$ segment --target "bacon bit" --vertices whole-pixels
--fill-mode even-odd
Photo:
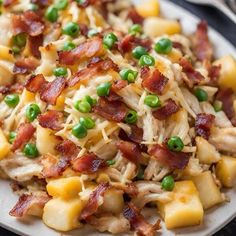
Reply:
[[[162,74],[160,73],[158,69],[153,70],[155,71],[143,71],[141,76],[142,76],[143,81],[142,82],[142,86],[151,92],[152,92],[158,95],[162,95],[166,85],[168,82],[168,78],[167,78]]]
[[[9,7],[17,3],[17,0],[4,0],[3,5],[5,8]]]
[[[25,144],[32,138],[34,133],[36,130],[31,123],[21,123],[18,129],[16,138],[15,139],[11,148],[11,149],[13,152],[18,149]]]
[[[181,52],[183,49],[183,45],[179,42],[173,41],[172,44],[173,48],[179,49]]]
[[[35,60],[37,59],[30,57],[32,58],[23,58],[19,60],[14,64],[13,73],[18,74],[26,74],[30,73],[34,70],[36,69],[39,64],[38,60]]]
[[[42,193],[35,195],[37,194],[24,194],[20,196],[18,201],[11,211],[8,213],[12,216],[17,217],[23,217],[27,215],[31,215],[31,210],[35,209],[35,208],[44,210],[43,209],[46,203],[51,199],[46,193],[42,192]]]
[[[98,56],[102,56],[104,53],[102,39],[98,37],[93,37],[95,38],[89,39],[83,43],[82,43],[74,49],[70,51],[60,51],[58,54],[59,58],[59,62],[60,64],[71,65],[75,64],[76,62]]]
[[[39,91],[41,100],[47,103],[48,104],[55,105],[58,97],[59,97],[66,85],[66,80],[64,77],[60,77],[44,85],[43,90],[41,90]]]
[[[108,72],[106,71],[111,70],[117,71],[119,70],[118,66],[110,59],[100,60],[102,59],[95,58],[97,59],[93,61],[93,59],[88,65],[88,67],[79,71],[74,75],[71,77],[67,83],[69,87],[73,87],[74,86],[78,83],[83,81],[84,82],[90,79],[94,76],[100,74],[98,73]]]
[[[98,102],[93,108],[93,112],[97,114],[110,121],[119,122],[123,121],[125,119],[127,111],[127,106],[126,108],[125,104],[120,101],[114,101],[112,102],[108,100],[105,98],[99,98]]]
[[[26,33],[33,37],[42,34],[44,30],[44,25],[41,19],[34,11],[29,11],[29,10],[21,14],[13,14],[12,18],[12,22],[14,33],[15,35],[21,33]]]
[[[130,125],[131,129],[131,133],[129,134],[127,134],[122,128],[119,133],[119,137],[121,140],[128,141],[132,141],[138,144],[142,142],[143,138],[143,129],[138,127],[139,126],[134,125]]]
[[[120,141],[117,145],[118,148],[121,152],[124,157],[128,160],[137,165],[142,156],[142,154],[137,144],[131,142],[125,141]]]
[[[196,118],[195,125],[195,130],[197,135],[201,136],[206,139],[208,139],[210,135],[210,130],[213,124],[215,117],[214,115],[202,113],[198,113]]]
[[[113,2],[116,0],[85,0],[81,2],[81,4],[80,2],[78,6],[82,8],[85,8],[89,6],[90,5],[98,5],[102,7],[103,6],[105,5],[103,4],[107,5],[105,4]]]
[[[187,165],[189,161],[190,156],[188,153],[178,152],[174,152],[169,150],[166,146],[162,146],[158,144],[155,145],[150,148],[149,153],[149,154],[153,156],[159,161],[163,164],[166,165],[171,168],[176,169],[184,169]]]
[[[23,91],[24,87],[24,85],[22,83],[19,82],[9,85],[4,86],[0,86],[0,93],[4,94],[15,93],[21,93]]]
[[[75,159],[71,161],[73,171],[77,171],[84,174],[92,174],[97,172],[107,167],[107,165],[105,161],[99,158],[94,154],[92,153],[88,153],[81,157]]]
[[[71,160],[72,160],[78,156],[79,152],[81,149],[77,146],[71,141],[70,140],[66,140],[61,143],[57,145],[55,149],[61,154],[63,158],[67,158]]]
[[[123,216],[130,221],[131,228],[137,232],[137,235],[148,236],[154,236],[156,235],[156,231],[160,229],[160,223],[159,219],[155,225],[153,225],[149,224],[145,219],[136,206],[132,203],[128,203],[126,207],[123,210]]]
[[[111,102],[120,101],[122,100],[122,97],[120,96],[115,92],[111,89],[108,96],[107,95],[106,99]]]
[[[189,60],[185,58],[181,58],[179,62],[179,63],[182,67],[183,72],[186,74],[187,78],[185,78],[184,77],[185,81],[189,87],[193,87],[195,85],[199,84],[204,78],[202,74],[194,69],[193,66]]]
[[[43,34],[40,34],[40,35],[33,37],[29,36],[28,39],[28,43],[29,49],[31,53],[34,57],[39,58],[41,57],[41,54],[39,50],[39,47],[43,45],[43,38],[44,40]]]
[[[55,131],[62,129],[63,117],[63,113],[55,110],[51,110],[46,112],[45,113],[38,116],[39,125],[43,127],[43,128],[47,128],[51,129]]]
[[[221,69],[221,65],[215,66],[216,65],[211,65],[209,69],[208,70],[208,75],[211,80],[214,84],[214,82],[217,84],[219,76],[220,76]]]
[[[173,114],[174,114],[179,111],[180,107],[176,104],[174,100],[170,99],[168,99],[166,104],[157,110],[152,113],[155,118],[159,120],[164,120],[166,119]]]
[[[89,29],[86,24],[79,23],[78,26],[79,24],[81,34],[86,37],[88,34]]]
[[[39,75],[33,75],[26,81],[25,88],[29,91],[33,93],[34,93],[38,92],[42,90],[45,84],[47,84],[47,82],[42,74],[37,74]]]
[[[129,10],[128,17],[129,18],[133,21],[134,24],[141,24],[142,26],[144,19],[141,15],[138,15],[140,14],[136,11],[135,7],[133,7]]]
[[[124,80],[117,80],[113,82],[112,87],[111,87],[113,91],[117,92],[124,88],[128,85],[128,81]]]
[[[208,26],[206,21],[202,21],[198,24],[197,29],[193,37],[193,48],[196,56],[198,60],[202,61],[207,60],[211,61],[212,60],[213,52],[212,44],[210,43],[208,35]]]
[[[106,191],[110,187],[109,183],[100,183],[97,188],[91,193],[88,201],[86,205],[82,211],[81,214],[81,219],[85,220],[90,216],[97,212],[99,205],[99,201],[100,197],[103,197]]]

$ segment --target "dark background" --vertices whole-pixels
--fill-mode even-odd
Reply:
[[[169,0],[185,8],[202,19],[206,19],[211,27],[212,27],[219,32],[226,38],[236,47],[236,25],[232,22],[218,10],[211,7],[205,6],[194,5],[186,2],[183,0]],[[230,223],[224,228],[216,234],[214,235],[217,236],[231,236],[236,235],[236,219]],[[17,236],[17,235],[6,230],[0,227],[0,236]]]

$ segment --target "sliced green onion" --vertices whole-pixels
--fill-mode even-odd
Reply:
[[[206,91],[200,88],[197,88],[195,91],[195,95],[197,98],[199,102],[207,101],[208,99],[208,95]]]
[[[71,22],[67,23],[64,27],[62,31],[64,33],[62,34],[68,35],[72,37],[73,37],[77,36],[80,31],[80,28],[78,24],[73,22]]]
[[[15,107],[18,105],[19,101],[20,100],[19,95],[15,94],[11,94],[7,95],[4,99],[5,103],[10,107],[14,108]]]
[[[178,152],[182,151],[184,147],[184,144],[181,138],[177,136],[175,136],[171,137],[168,141],[167,145],[168,145],[169,150],[173,151]]]
[[[152,108],[160,107],[161,103],[159,97],[156,95],[147,95],[144,100],[144,104]]]
[[[147,50],[143,47],[142,46],[138,46],[132,50],[132,54],[134,58],[139,59],[144,55],[147,55],[148,54]]]
[[[114,159],[112,160],[107,160],[106,163],[110,166],[114,165],[116,162]]]
[[[72,135],[79,139],[81,139],[87,136],[87,131],[86,127],[79,123],[80,124],[75,125],[72,130]]]
[[[97,87],[97,95],[100,96],[108,96],[110,92],[111,84],[110,82],[107,82],[103,83],[98,86]]]
[[[129,110],[125,118],[125,122],[129,124],[133,124],[137,122],[138,117],[137,116],[137,112],[133,110]]]
[[[161,183],[162,189],[166,190],[167,191],[172,191],[174,189],[175,183],[174,179],[173,177],[169,175],[169,176],[164,177]]]
[[[41,112],[39,106],[36,104],[31,104],[27,106],[26,111],[26,118],[31,122],[33,122]]]
[[[223,104],[221,101],[217,100],[216,100],[213,105],[215,112],[218,112],[222,110]]]
[[[23,152],[26,157],[33,158],[38,157],[39,153],[37,148],[35,144],[31,143],[29,143],[25,145],[23,151]]]
[[[56,22],[58,18],[58,12],[57,8],[53,7],[55,6],[52,6],[48,7],[45,13],[45,16],[48,21],[52,22]]]
[[[112,49],[114,45],[118,40],[117,36],[113,33],[109,33],[105,35],[103,39],[103,44],[104,44],[106,48],[111,49]]]
[[[159,40],[155,45],[155,51],[158,53],[163,54],[167,54],[171,52],[172,48],[172,44],[171,40],[170,40],[167,38],[163,38]]]
[[[148,55],[143,55],[139,60],[139,65],[142,66],[154,66],[155,64],[155,60],[152,56]]]
[[[89,117],[81,117],[79,121],[80,123],[81,124],[88,129],[93,129],[95,127],[95,123],[93,119]]]
[[[136,71],[134,71],[130,69],[124,69],[120,71],[120,75],[123,80],[127,80],[129,83],[134,83],[138,75],[138,72]]]

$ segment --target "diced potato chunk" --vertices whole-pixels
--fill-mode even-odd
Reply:
[[[2,130],[0,128],[0,160],[5,158],[10,151],[10,145],[7,140]]]
[[[231,157],[227,156],[222,156],[221,160],[217,164],[216,169],[216,173],[217,177],[225,187],[232,187],[235,185],[236,181],[236,158]]]
[[[214,206],[215,205],[221,203],[223,200],[221,193],[214,180],[212,175],[210,171],[205,171],[207,172],[204,172],[199,175],[192,178],[198,190],[201,202],[202,202],[204,209],[207,209]]]
[[[68,200],[63,200],[60,198],[55,198],[46,203],[43,214],[43,222],[48,226],[56,230],[63,231],[68,231],[79,227],[80,226],[79,217],[84,206],[84,202],[81,199],[77,198],[72,199]]]
[[[28,91],[29,90],[24,89],[22,95],[21,99],[25,105],[26,104],[27,104],[31,102],[35,101],[35,94]]]
[[[72,177],[64,178],[62,178],[49,181],[49,182],[47,185],[47,190],[49,194],[50,195],[54,197],[60,197],[66,199],[76,197],[81,190],[81,184],[80,177],[76,176]]]
[[[230,55],[228,55],[221,58],[214,62],[215,65],[221,65],[221,68],[219,82],[220,86],[223,87],[232,88],[236,93],[236,80],[235,76],[236,72],[236,60]]]
[[[208,142],[208,141],[201,137],[197,137],[196,140],[197,152],[197,156],[195,156],[199,159],[200,163],[206,164],[210,164],[218,162],[220,159],[220,155],[219,153],[213,145]]]
[[[181,31],[181,26],[179,22],[175,20],[170,20],[154,17],[149,17],[151,18],[147,18],[144,22],[144,26],[143,27],[145,34],[146,34],[151,37],[157,37],[166,34],[170,35],[180,33]]]
[[[200,201],[198,192],[195,186],[192,181],[186,180],[188,181],[182,181],[176,182],[173,192],[174,196],[172,201],[167,203],[157,203],[161,214],[164,219],[167,228],[170,229],[181,227],[191,226],[201,224],[203,217],[203,209],[202,205]]]
[[[8,47],[1,45],[0,46],[0,53],[1,51],[0,55],[0,59],[6,60],[14,62],[15,59],[14,58],[13,54],[11,53],[11,49]]]
[[[142,1],[140,4],[136,5],[136,9],[139,14],[145,18],[148,17],[154,16],[158,16],[160,11],[160,5],[158,1],[159,0],[145,0],[147,1]]]
[[[124,205],[123,192],[119,190],[114,189],[111,189],[107,190],[104,196],[104,202],[102,206],[101,205],[102,210],[108,212],[116,214],[122,212],[122,210],[124,207]]]

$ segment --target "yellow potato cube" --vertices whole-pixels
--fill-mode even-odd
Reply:
[[[7,140],[2,130],[0,128],[0,160],[4,159],[10,151],[10,145]]]
[[[167,203],[158,203],[159,210],[161,215],[164,219],[167,229],[171,229],[181,227],[191,226],[200,224],[202,221],[204,212],[202,205],[200,201],[198,192],[193,182],[188,180],[189,181],[182,181],[176,182],[173,192],[174,195],[173,200]]]
[[[60,198],[55,198],[46,203],[43,214],[43,222],[48,226],[56,230],[63,231],[69,231],[77,228],[80,227],[79,217],[84,206],[84,202],[79,198],[76,198],[68,200],[63,200]]]
[[[214,180],[212,175],[210,171],[205,171],[207,172],[204,172],[199,175],[192,178],[193,181],[196,186],[199,193],[200,199],[205,210],[206,209],[207,209],[222,202],[223,200],[221,193]]]
[[[196,137],[197,155],[195,156],[199,159],[200,163],[206,164],[210,164],[218,162],[220,159],[220,155],[219,153],[213,145],[208,142],[208,141],[201,137]]]
[[[156,0],[145,0],[147,1],[142,1],[140,4],[136,5],[136,9],[139,14],[145,18],[148,17],[154,16],[158,16],[160,11],[160,5],[158,1]]]
[[[54,197],[60,197],[66,199],[76,197],[81,190],[81,184],[80,177],[76,176],[72,177],[64,178],[62,178],[49,181],[46,188],[47,188],[48,194]]]
[[[171,35],[180,33],[181,31],[181,26],[179,22],[175,20],[170,20],[154,17],[149,17],[151,18],[147,18],[144,23],[143,29],[145,33],[146,34],[151,37],[156,37],[161,36],[165,34]]]
[[[216,175],[217,177],[225,187],[233,187],[236,183],[236,158],[231,157],[227,156],[222,156],[222,159],[217,163],[216,170]]]
[[[13,54],[11,53],[11,49],[8,47],[1,45],[0,46],[0,53],[1,51],[0,55],[0,59],[6,60],[14,62],[15,60]]]
[[[35,101],[35,94],[28,91],[29,90],[24,89],[22,94],[21,99],[25,105],[26,104],[27,104],[31,102]]]
[[[235,76],[236,72],[236,60],[230,55],[228,55],[221,58],[214,62],[215,65],[221,65],[221,68],[219,81],[219,85],[224,88],[232,88],[236,93],[236,80]]]

